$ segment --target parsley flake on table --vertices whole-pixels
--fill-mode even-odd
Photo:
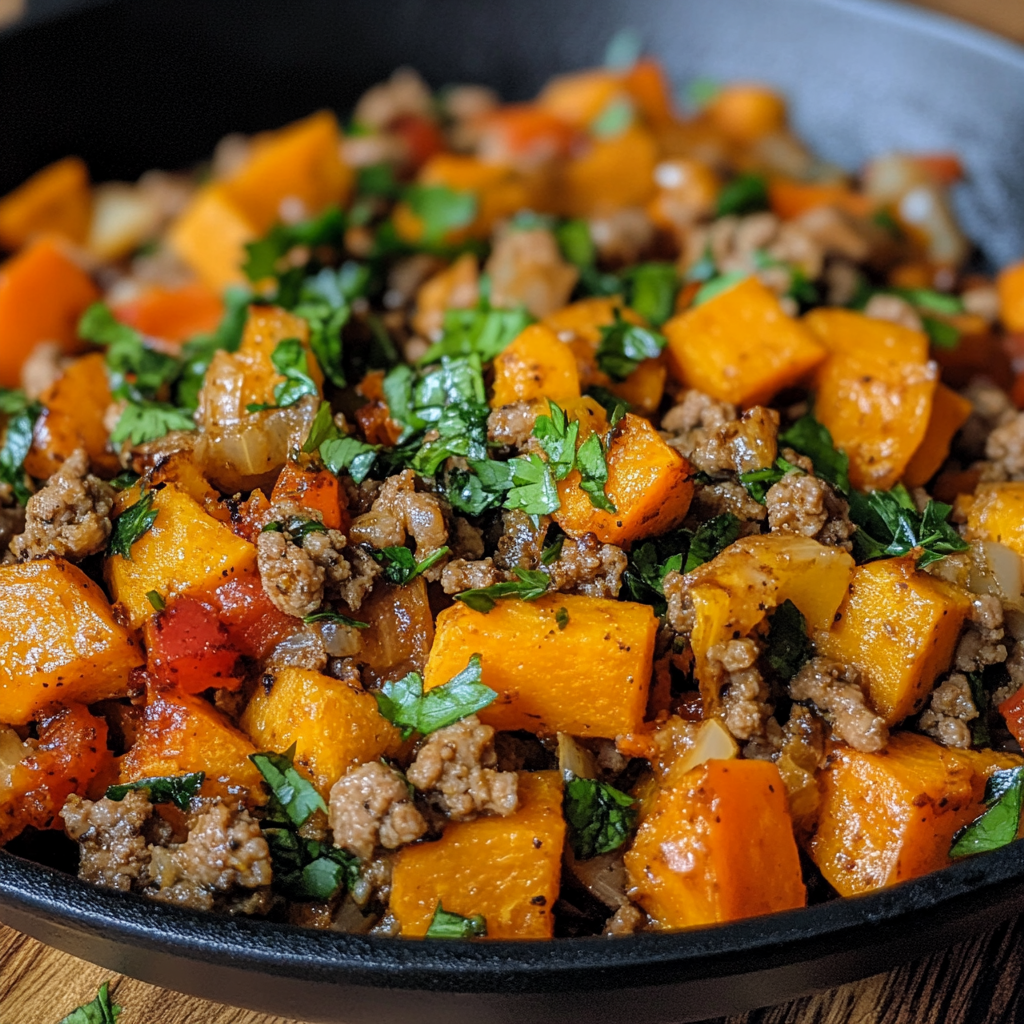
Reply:
[[[188,811],[192,799],[198,792],[205,778],[205,772],[196,772],[177,776],[157,777],[150,777],[108,787],[105,794],[107,799],[119,802],[131,791],[145,791],[151,803],[171,803],[183,811]]]
[[[1007,845],[1016,838],[1020,826],[1022,807],[1024,803],[1024,766],[994,772],[987,781],[984,798],[987,809],[980,817],[954,834],[949,856],[956,858],[994,850]]]
[[[597,855],[614,851],[629,841],[637,825],[639,812],[634,798],[606,783],[574,776],[566,782],[563,805],[570,844],[576,857],[581,860],[587,860]]]
[[[158,516],[159,510],[153,508],[154,492],[147,490],[142,493],[138,501],[124,510],[115,521],[109,544],[110,554],[119,555],[127,560],[132,560],[131,547],[152,527]]]
[[[486,919],[481,915],[474,915],[466,917],[444,910],[440,900],[436,907],[425,937],[429,938],[452,939],[482,937],[487,935]]]
[[[122,1012],[122,1006],[112,1003],[109,990],[109,982],[105,982],[100,986],[97,996],[93,1001],[78,1008],[61,1020],[58,1024],[116,1024],[118,1018]]]

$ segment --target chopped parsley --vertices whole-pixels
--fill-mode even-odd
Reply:
[[[787,599],[768,616],[769,629],[767,641],[766,657],[769,664],[782,681],[788,682],[799,670],[812,655],[812,645],[807,633],[805,618],[794,603]]]
[[[293,515],[284,520],[269,522],[263,526],[261,532],[279,532],[285,534],[288,539],[300,545],[310,533],[328,533],[327,527],[319,520]]]
[[[512,570],[517,579],[499,583],[483,588],[470,589],[457,594],[455,598],[474,610],[485,614],[490,612],[496,605],[498,598],[513,597],[525,601],[534,601],[547,592],[551,578],[544,572],[517,567]]]
[[[731,513],[724,513],[701,524],[694,533],[689,548],[683,570],[685,574],[711,560],[738,538],[740,527],[740,520]]]
[[[332,410],[328,402],[322,402],[311,424],[309,433],[300,450],[306,454],[316,452],[324,442],[330,439],[336,439],[342,436],[334,422]]]
[[[849,459],[846,453],[836,449],[829,430],[808,413],[796,421],[778,436],[779,447],[788,447],[810,459],[817,475],[835,487],[841,494],[848,495],[851,490],[849,475]]]
[[[563,606],[556,611],[556,623],[560,631],[563,631],[569,623],[570,618],[568,610]]]
[[[660,262],[649,262],[634,266],[622,274],[626,286],[627,305],[655,327],[659,327],[672,316],[680,283],[678,271],[674,263]]]
[[[131,470],[124,470],[109,482],[110,486],[116,491],[124,490],[130,487],[140,479],[140,475]]]
[[[614,322],[600,329],[601,336],[596,355],[598,367],[616,381],[624,381],[643,360],[658,357],[668,342],[660,332],[624,321],[617,309]]]
[[[116,802],[122,801],[129,791],[145,791],[151,803],[171,803],[183,811],[188,811],[192,799],[199,791],[205,778],[203,771],[176,776],[143,778],[132,782],[113,785],[106,790],[106,798]]]
[[[716,210],[716,216],[721,217],[734,214],[741,215],[752,213],[767,209],[769,205],[768,197],[767,180],[763,175],[754,173],[745,173],[739,175],[725,185],[719,193]]]
[[[392,584],[404,585],[430,568],[450,553],[450,549],[446,546],[438,549],[418,563],[413,552],[403,546],[392,546],[373,552],[373,557],[384,565],[384,578]]]
[[[270,849],[273,871],[273,886],[291,900],[328,902],[341,891],[354,888],[361,874],[359,859],[331,843],[305,838],[286,823],[263,823],[261,829]]]
[[[599,386],[591,386],[586,390],[586,395],[595,399],[604,409],[607,415],[610,426],[614,428],[630,408],[628,403],[607,389]]]
[[[608,479],[608,470],[604,452],[599,435],[593,432],[580,446],[576,453],[576,465],[581,477],[580,487],[587,495],[593,507],[614,514],[617,510],[614,504],[607,496],[604,489]]]
[[[421,365],[436,363],[444,356],[467,356],[475,353],[483,363],[492,360],[499,354],[528,326],[534,322],[534,318],[522,307],[514,309],[492,309],[487,302],[482,302],[474,309],[447,309],[444,315],[441,339],[431,346],[419,361]]]
[[[741,282],[747,279],[750,275],[743,271],[732,271],[709,278],[698,290],[692,301],[692,307],[697,307],[731,289]]]
[[[509,510],[518,509],[531,516],[545,515],[557,511],[560,507],[560,502],[555,481],[548,463],[535,454],[527,456],[517,457],[505,463],[511,476],[511,483],[503,506]]]
[[[263,752],[249,755],[249,759],[261,773],[272,793],[271,812],[275,817],[283,816],[296,828],[302,827],[317,810],[327,813],[326,804],[312,783],[294,767],[296,743],[284,753]]]
[[[581,860],[588,860],[596,855],[614,851],[628,842],[636,828],[639,813],[634,798],[606,783],[572,776],[566,784],[563,805],[570,843],[576,857]]]
[[[147,400],[136,402],[128,402],[110,436],[111,443],[119,444],[129,439],[133,445],[138,445],[159,439],[172,430],[187,431],[195,430],[195,422],[190,412],[166,403]]]
[[[119,555],[127,560],[132,560],[131,548],[152,526],[159,514],[159,510],[153,508],[154,492],[147,490],[142,493],[138,501],[124,510],[115,521],[109,544],[109,550],[112,555]]]
[[[340,247],[344,230],[344,218],[337,206],[331,206],[316,217],[292,225],[276,224],[264,237],[246,245],[247,258],[241,269],[252,282],[259,282],[268,278],[281,277],[280,265],[286,256],[299,246],[311,247],[328,246]]]
[[[8,417],[3,437],[3,444],[0,448],[0,481],[10,485],[17,500],[24,505],[31,495],[24,468],[24,462],[31,448],[36,421],[43,412],[43,405],[30,399],[20,390],[7,390],[0,388],[0,415]]]
[[[181,348],[181,371],[175,387],[176,402],[184,409],[194,411],[198,406],[198,396],[204,382],[206,372],[217,351],[235,352],[239,348],[253,295],[247,288],[234,286],[225,290],[224,297],[225,312],[217,329],[212,334],[198,335],[188,340]]]
[[[475,654],[470,657],[467,667],[446,683],[424,693],[422,676],[414,671],[397,681],[385,683],[375,695],[381,715],[402,730],[403,738],[407,738],[414,732],[426,735],[452,724],[486,707],[496,699],[498,693],[481,683],[482,673],[480,656]]]
[[[739,479],[753,499],[762,505],[766,504],[766,496],[771,487],[789,473],[793,472],[803,474],[801,469],[780,456],[771,467],[759,470],[746,471],[739,474]]]
[[[564,479],[573,469],[576,459],[576,446],[579,428],[578,421],[568,422],[565,412],[554,401],[548,400],[549,415],[538,415],[533,428],[533,436],[537,438],[548,459],[551,474],[556,481]]]
[[[440,900],[436,907],[426,934],[426,938],[453,939],[483,937],[487,935],[486,919],[481,915],[474,915],[466,917],[444,910]]]
[[[404,189],[402,195],[412,212],[423,222],[423,242],[429,245],[437,245],[443,242],[446,233],[468,226],[475,219],[478,209],[478,200],[473,192],[457,191],[443,185],[410,185]]]
[[[61,1020],[58,1024],[116,1024],[118,1018],[122,1012],[122,1007],[111,1002],[109,987],[110,982],[104,982],[99,988],[97,996],[93,1001],[78,1008]]]
[[[347,472],[354,482],[358,484],[364,481],[372,469],[382,448],[378,445],[372,445],[352,437],[330,437],[319,444],[319,454],[326,468],[336,475]]]
[[[991,851],[1007,845],[1016,838],[1020,825],[1022,806],[1024,802],[1024,766],[994,772],[987,780],[984,799],[987,809],[980,817],[954,834],[950,857],[962,857],[978,853]]]
[[[159,612],[164,610],[167,604],[157,590],[151,590],[145,595],[154,609]]]
[[[285,379],[274,387],[274,404],[270,405],[266,404],[252,403],[247,406],[247,411],[251,413],[276,408],[285,408],[295,404],[307,395],[319,395],[319,387],[309,374],[308,359],[305,348],[299,338],[285,338],[276,345],[271,355],[271,361],[275,368]]]
[[[353,619],[335,611],[329,610],[324,610],[305,616],[302,620],[304,624],[310,624],[323,621],[331,622],[351,628],[364,629],[370,628],[370,624],[362,621]]]
[[[560,534],[549,544],[542,549],[541,558],[541,564],[546,566],[552,564],[557,561],[560,556],[564,542],[565,536]]]

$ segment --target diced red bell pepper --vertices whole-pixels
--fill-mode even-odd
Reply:
[[[998,705],[998,711],[1005,719],[1007,727],[1011,734],[1018,743],[1024,745],[1024,686],[1014,694]]]
[[[294,462],[288,462],[280,474],[273,490],[271,498],[272,505],[288,499],[306,508],[320,512],[325,526],[335,529],[347,529],[348,519],[344,495],[337,477],[329,471],[307,469]]]
[[[282,612],[273,605],[263,588],[262,582],[257,575],[246,575],[226,582],[214,592],[213,599],[219,610],[220,620],[227,630],[230,641],[238,651],[247,656],[262,659],[279,643],[300,629],[300,620]]]
[[[168,288],[154,285],[145,289],[134,299],[119,304],[113,309],[117,319],[147,335],[173,342],[183,342],[194,335],[215,331],[225,311],[220,295],[204,284],[195,281],[177,288]]]
[[[171,606],[147,621],[144,627],[144,635],[148,656],[147,668],[157,679],[180,688],[185,693],[196,694],[211,688],[236,689],[241,685],[237,665],[240,652],[231,639],[215,608],[192,598],[179,598]]]
[[[401,138],[405,146],[411,167],[418,170],[431,157],[444,149],[444,137],[436,122],[422,115],[409,114],[398,117],[389,127],[389,131]]]

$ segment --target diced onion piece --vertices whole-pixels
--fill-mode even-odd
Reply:
[[[129,255],[156,234],[161,220],[160,209],[151,196],[133,185],[117,182],[97,186],[94,192],[93,211],[87,248],[101,260],[116,261]]]
[[[967,586],[973,593],[997,596],[1004,605],[1024,610],[1024,599],[1021,594],[1024,589],[1024,560],[1014,551],[1001,543],[990,541],[976,541],[971,548],[971,570]]]
[[[671,766],[671,776],[676,779],[712,759],[731,759],[737,757],[740,750],[734,739],[720,719],[710,718],[701,723],[697,729],[694,746],[676,762]]]
[[[559,768],[566,779],[573,776],[585,779],[592,779],[596,777],[597,773],[595,760],[592,754],[570,735],[559,732],[557,736],[557,751]]]

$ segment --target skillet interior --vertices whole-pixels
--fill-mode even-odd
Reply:
[[[346,110],[364,88],[401,63],[416,64],[433,83],[483,80],[512,98],[530,95],[551,73],[598,62],[609,38],[624,25],[637,28],[678,81],[702,75],[765,80],[792,95],[797,128],[823,156],[850,166],[888,148],[961,151],[972,179],[957,197],[963,222],[994,264],[1024,253],[1024,189],[1018,184],[1024,149],[1024,54],[1009,44],[932,16],[862,0],[699,0],[682,1],[526,0],[500,4],[468,0],[379,0],[374,6],[345,0],[178,0],[107,0],[79,9],[62,21],[41,20],[0,37],[0,191],[48,161],[69,152],[85,155],[97,179],[133,176],[151,166],[181,166],[203,157],[223,132],[271,127],[324,105]],[[1024,849],[1017,846],[869,897],[688,934],[649,936],[623,942],[421,944],[291,930],[269,924],[195,915],[100,891],[0,852],[0,906],[5,921],[64,949],[165,986],[310,1020],[438,1021],[473,1015],[475,1020],[683,1021],[744,1009],[882,970],[1024,908]]]

